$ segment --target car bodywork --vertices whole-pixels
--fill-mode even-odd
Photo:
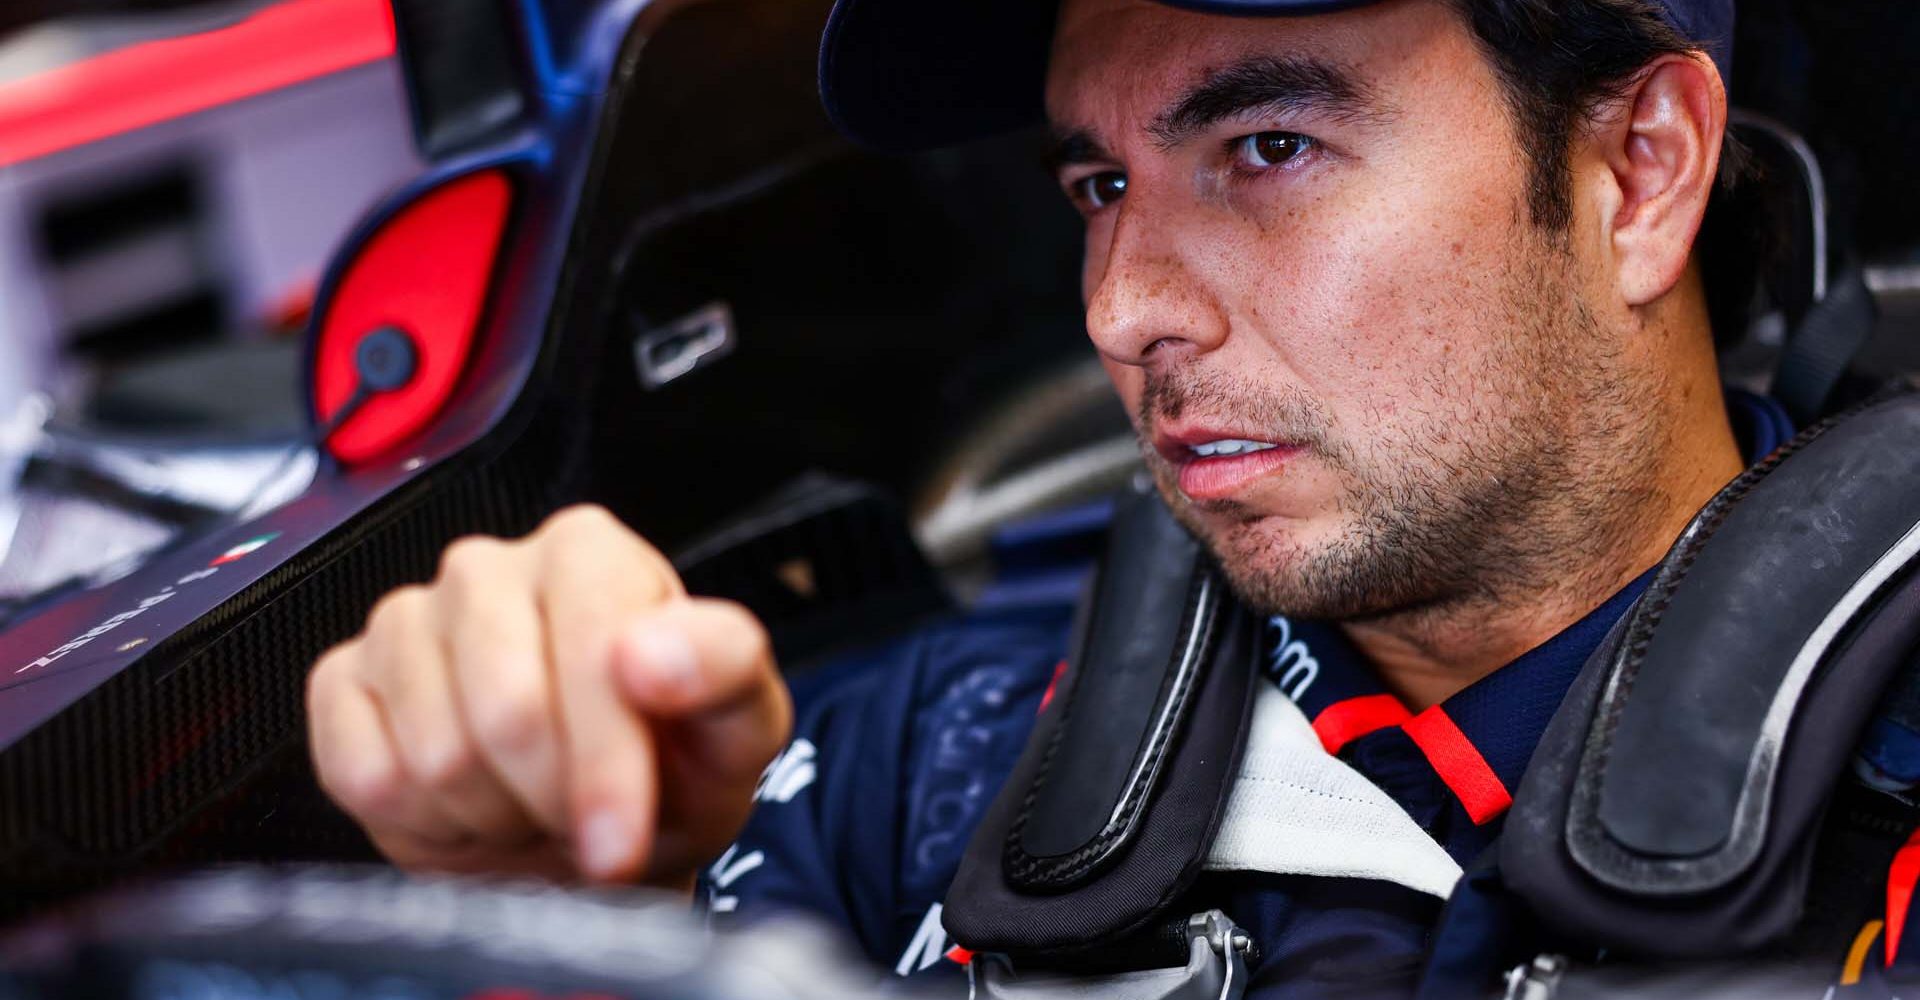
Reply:
[[[964,587],[994,523],[1107,488],[1130,469],[1127,422],[1088,364],[1076,292],[1078,224],[1037,165],[1030,135],[904,160],[860,152],[832,133],[812,96],[814,41],[827,5],[756,0],[395,0],[396,28],[427,173],[388,200],[348,237],[322,284],[310,333],[309,410],[323,466],[303,495],[267,513],[226,522],[0,632],[0,869],[16,909],[156,867],[223,860],[364,858],[367,845],[316,789],[306,761],[301,692],[307,668],[326,647],[353,634],[382,593],[433,574],[441,549],[460,534],[521,534],[565,502],[602,501],[673,554],[696,588],[742,597],[768,618],[792,669],[836,643],[941,607]],[[420,375],[390,392],[362,393],[359,347],[381,327],[406,329],[420,353]]]

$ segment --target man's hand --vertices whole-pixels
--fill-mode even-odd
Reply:
[[[793,712],[762,625],[737,604],[689,597],[667,559],[602,509],[582,506],[558,513],[523,541],[465,538],[450,546],[431,585],[403,587],[378,602],[362,634],[323,655],[308,680],[308,713],[313,752],[321,783],[395,863],[408,868],[526,873],[687,886],[700,864],[722,851],[745,821],[758,775],[788,738]]]

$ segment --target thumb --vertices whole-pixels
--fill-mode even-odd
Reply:
[[[754,779],[791,734],[792,703],[776,666],[767,630],[746,608],[729,601],[685,597],[643,612],[621,632],[613,648],[615,685],[640,715],[672,727],[683,751],[689,752],[717,778],[737,776]]]

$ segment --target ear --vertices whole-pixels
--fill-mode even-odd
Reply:
[[[1665,55],[1642,70],[1632,87],[1596,117],[1590,138],[1613,186],[1603,204],[1612,203],[1612,210],[1603,221],[1615,261],[1618,289],[1626,305],[1637,307],[1659,300],[1678,284],[1687,266],[1692,248],[1715,184],[1727,116],[1725,87],[1714,64],[1702,53]]]

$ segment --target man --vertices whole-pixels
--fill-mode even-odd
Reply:
[[[1701,504],[1786,435],[1776,406],[1719,389],[1705,283],[1692,247],[1722,170],[1730,2],[1702,0],[1079,0],[937,5],[920,0],[840,0],[822,59],[824,94],[841,127],[874,145],[932,146],[1015,125],[1046,108],[1061,188],[1086,218],[1085,293],[1089,334],[1138,427],[1147,467],[1175,516],[1213,552],[1243,603],[1273,620],[1276,677],[1339,758],[1382,790],[1461,867],[1494,840],[1510,792],[1573,675]],[[706,898],[716,916],[790,906],[832,915],[897,972],[951,975],[937,907],[970,832],[1018,754],[1065,646],[1066,608],[976,614],[866,655],[871,668],[813,699],[787,752],[792,710],[759,625],[740,608],[687,595],[664,558],[602,511],[575,509],[521,541],[465,540],[449,549],[439,579],[382,600],[363,634],[322,658],[309,684],[313,748],[324,784],[401,866],[522,872],[689,887],[708,863]],[[1194,896],[1227,911],[1260,945],[1260,995],[1406,994],[1418,980],[1446,888],[1299,869],[1203,878]]]

